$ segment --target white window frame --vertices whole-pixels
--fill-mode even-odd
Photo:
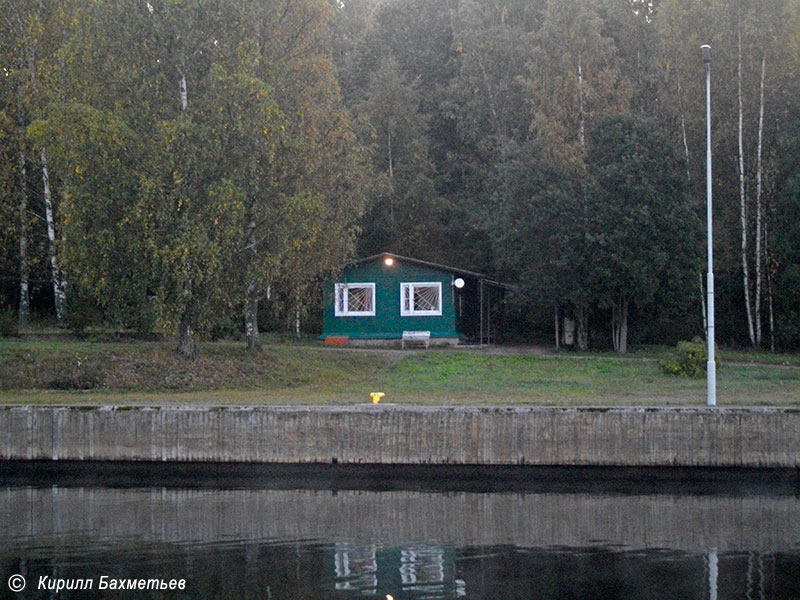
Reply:
[[[349,282],[347,283],[336,283],[334,299],[335,316],[340,317],[366,317],[375,316],[375,303],[376,299],[375,294],[375,282]],[[348,289],[352,287],[365,288],[371,289],[371,303],[372,309],[369,311],[352,311],[348,310]]]
[[[401,316],[442,316],[442,282],[438,281],[436,282],[402,282],[400,286],[400,310]],[[414,287],[436,287],[438,291],[438,307],[434,310],[415,310],[413,307]],[[411,306],[408,310],[405,306],[405,292],[407,288],[409,291]]]

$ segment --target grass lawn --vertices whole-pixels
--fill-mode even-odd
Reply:
[[[214,404],[354,404],[368,402],[371,390],[385,392],[384,402],[409,404],[540,405],[704,405],[706,380],[663,376],[655,358],[667,351],[650,348],[624,359],[603,352],[584,356],[563,353],[545,356],[533,349],[449,349],[407,352],[387,350],[332,349],[312,344],[268,344],[260,355],[248,355],[242,343],[222,342],[200,344],[200,357],[191,364],[175,355],[172,343],[156,342],[113,343],[0,339],[0,402],[48,404]],[[800,405],[800,361],[793,355],[723,354],[723,358],[736,364],[723,364],[718,372],[718,405]]]

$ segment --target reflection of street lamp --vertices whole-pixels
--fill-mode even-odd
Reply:
[[[718,582],[717,584],[718,576],[718,560],[717,551],[714,547],[708,554],[708,569],[709,571],[708,576],[709,596],[710,600],[717,600]]]
[[[716,365],[715,361],[714,288],[713,263],[712,195],[711,117],[711,47],[707,44],[700,47],[706,67],[706,123],[707,145],[706,159],[707,197],[707,230],[708,244],[707,255],[708,259],[707,288],[707,305],[708,309],[707,326],[708,359],[707,366],[707,406],[716,406]]]

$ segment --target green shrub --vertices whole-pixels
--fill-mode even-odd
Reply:
[[[692,341],[682,341],[678,342],[676,349],[665,357],[660,362],[660,367],[663,373],[670,375],[674,375],[684,377],[696,377],[703,376],[706,371],[708,358],[707,345],[705,341],[696,336]],[[718,358],[714,358],[718,363]]]
[[[99,323],[101,319],[101,314],[96,301],[89,290],[78,284],[71,284],[66,296],[66,305],[65,324],[72,332],[76,337],[81,338],[85,337],[87,326]]]

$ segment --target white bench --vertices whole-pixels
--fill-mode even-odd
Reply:
[[[429,349],[430,337],[430,331],[403,331],[401,347],[404,349],[407,342],[412,343],[424,343],[426,349]]]

